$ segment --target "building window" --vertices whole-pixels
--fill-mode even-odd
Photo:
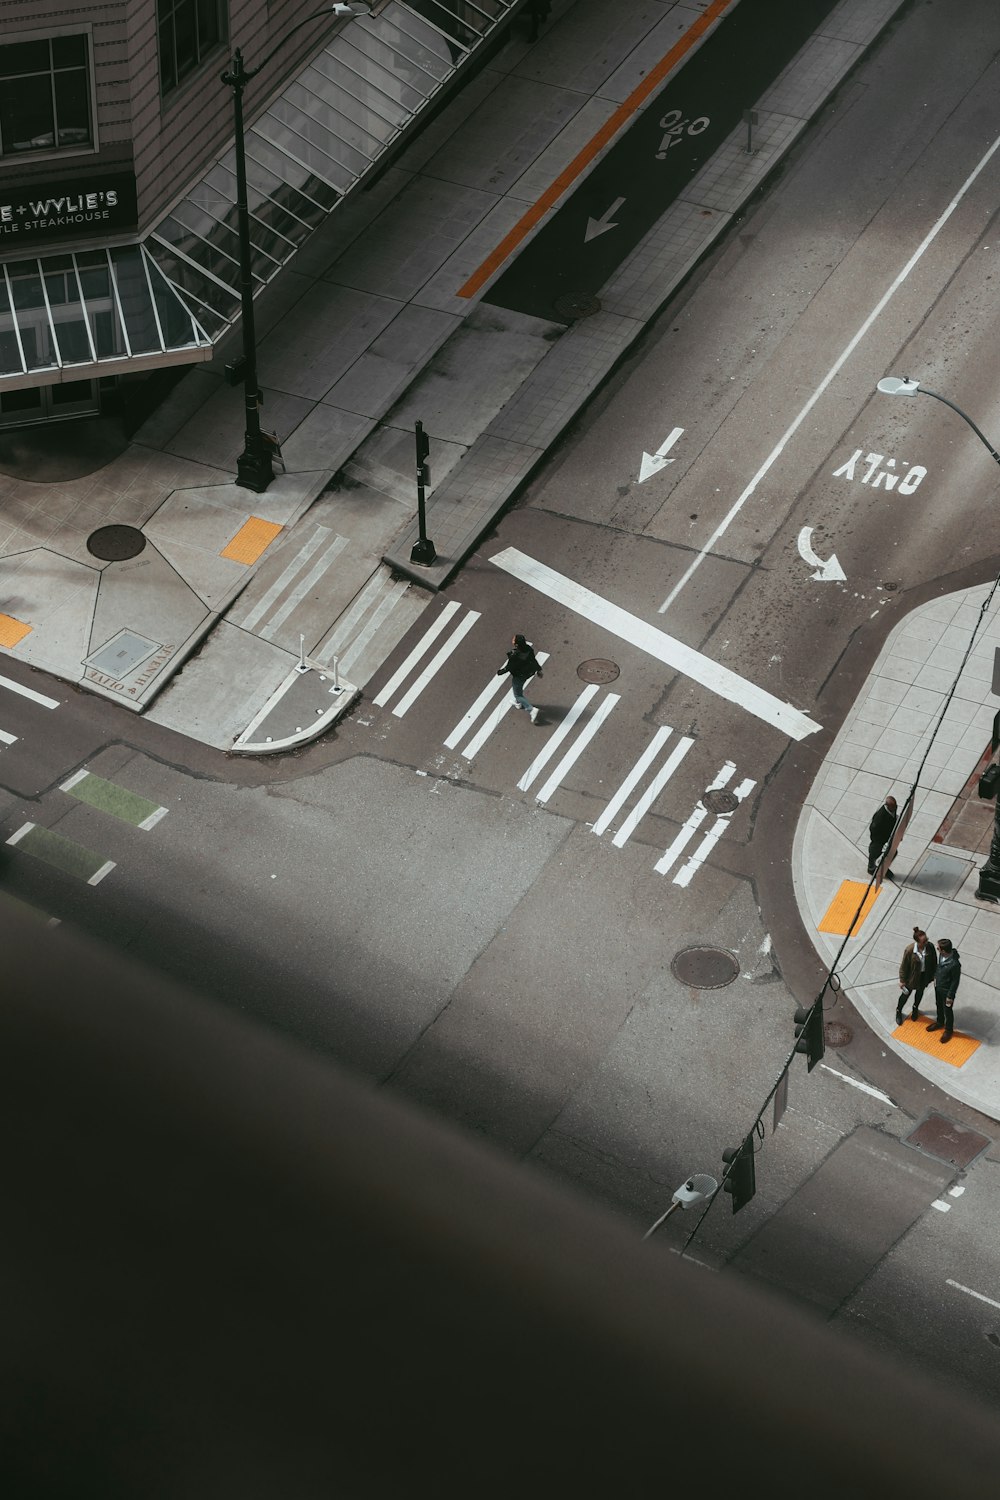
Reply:
[[[93,147],[93,130],[88,35],[76,34],[0,45],[0,155],[6,157],[22,153]]]
[[[210,54],[218,48],[225,38],[222,0],[157,0],[161,94],[166,95],[193,73]]]

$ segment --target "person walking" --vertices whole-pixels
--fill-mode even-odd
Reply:
[[[869,827],[868,875],[875,873],[886,845],[890,838],[897,821],[897,804],[894,796],[888,795],[872,817]],[[891,870],[886,872],[888,877],[892,877]]]
[[[905,947],[899,970],[900,993],[896,1011],[896,1026],[902,1023],[905,1004],[911,993],[913,997],[911,1019],[916,1020],[925,989],[933,980],[937,965],[937,956],[934,946],[928,943],[926,932],[917,926],[913,930],[914,941]]]
[[[937,942],[938,958],[934,979],[937,1019],[927,1027],[928,1031],[942,1030],[941,1044],[948,1042],[952,1035],[954,1024],[954,1004],[961,977],[960,954],[949,939],[943,938]]]
[[[543,677],[542,669],[536,658],[532,644],[526,640],[523,634],[515,634],[512,639],[512,646],[507,652],[507,659],[496,675],[510,674],[513,699],[517,708],[529,713],[533,722],[537,722],[538,711],[524,696],[525,683],[534,676]]]

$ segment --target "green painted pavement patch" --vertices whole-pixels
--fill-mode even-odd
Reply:
[[[114,862],[106,861],[102,856],[48,829],[29,823],[11,837],[8,843],[33,856],[72,875],[85,879],[90,883],[95,884],[114,868]]]
[[[158,804],[92,773],[84,771],[63,784],[61,789],[72,797],[137,827],[150,827],[167,811]]]

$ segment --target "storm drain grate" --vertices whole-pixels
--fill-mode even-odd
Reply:
[[[965,1168],[991,1144],[989,1138],[931,1110],[904,1140],[927,1154],[961,1169]]]
[[[739,963],[730,951],[704,946],[692,946],[677,953],[671,962],[671,971],[676,979],[687,986],[703,989],[716,989],[724,987],[734,981],[740,972]]]
[[[121,524],[113,524],[96,529],[87,539],[86,546],[90,553],[101,560],[112,561],[126,560],[136,556],[143,551],[146,545],[146,539],[143,533],[135,527]]]

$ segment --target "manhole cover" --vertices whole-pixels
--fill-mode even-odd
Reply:
[[[849,1044],[853,1038],[853,1033],[850,1027],[841,1022],[833,1021],[825,1023],[824,1030],[826,1045],[832,1048],[841,1048]]]
[[[990,1140],[982,1134],[962,1126],[932,1110],[925,1118],[904,1140],[928,1154],[962,1169],[966,1167],[990,1145]]]
[[[592,315],[601,310],[601,301],[593,295],[581,293],[565,293],[556,298],[552,306],[558,317],[570,320],[578,320]]]
[[[110,561],[126,560],[140,554],[146,545],[146,538],[140,530],[129,525],[113,524],[98,529],[89,536],[86,543],[88,551],[98,559]]]
[[[579,678],[588,683],[595,684],[604,684],[616,680],[620,674],[620,667],[611,660],[597,658],[586,660],[577,667],[577,674]]]
[[[703,946],[692,946],[677,953],[671,962],[671,971],[681,983],[695,988],[712,989],[724,987],[734,981],[740,971],[738,962],[731,952]]]
[[[739,800],[732,791],[722,788],[707,790],[703,795],[702,800],[706,808],[711,812],[718,814],[732,813],[739,806]]]

